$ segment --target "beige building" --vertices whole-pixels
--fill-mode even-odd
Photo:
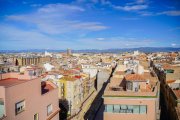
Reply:
[[[38,65],[38,64],[47,62],[51,61],[51,57],[48,56],[44,57],[35,56],[33,57],[19,57],[15,59],[14,60],[15,65],[20,66],[34,65]]]
[[[58,94],[58,90],[56,86],[52,83],[48,81],[46,82],[41,82],[41,77],[39,77],[34,74],[33,76],[29,77],[29,71],[25,71],[24,74],[16,73],[7,73],[1,74],[0,85],[0,119],[5,120],[59,120],[59,111]]]
[[[67,109],[69,109],[69,114],[72,115],[77,114],[75,113],[79,112],[82,100],[83,100],[83,92],[84,94],[83,89],[84,89],[83,85],[83,81],[81,77],[79,76],[65,76],[67,77],[62,77],[59,82],[60,85],[59,92],[60,90],[59,94],[59,98],[60,98],[64,99],[68,101],[68,105],[69,105]]]

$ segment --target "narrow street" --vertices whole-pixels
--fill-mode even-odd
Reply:
[[[91,105],[89,109],[84,116],[84,119],[87,120],[87,119],[90,120],[94,120],[96,115],[98,114],[100,108],[103,104],[102,94],[103,95],[107,82],[106,85],[105,83],[102,89],[101,89],[95,98]]]
[[[160,101],[161,111],[160,120],[169,120],[169,115],[167,111],[167,106],[166,108],[165,100],[163,99],[165,99],[163,94],[164,93],[160,92]]]
[[[109,77],[109,78],[106,83],[104,83],[101,89],[98,93],[96,97],[92,103],[91,106],[84,116],[84,120],[96,120],[94,119],[99,120],[103,120],[103,112],[104,110],[103,99],[102,97],[104,93],[104,91],[110,79],[111,78],[114,71],[116,67],[114,68],[113,68],[110,76]]]
[[[105,108],[103,104],[102,104],[96,116],[95,115],[95,120],[103,120],[103,113]]]

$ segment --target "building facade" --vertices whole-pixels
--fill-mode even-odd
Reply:
[[[0,102],[1,104],[0,111],[4,113],[0,113],[0,118],[3,120],[59,120],[59,110],[58,95],[58,91],[57,87],[53,83],[48,81],[46,82],[41,82],[41,77],[35,76],[35,75],[31,77],[30,78],[28,73],[23,74],[23,75],[19,73],[3,73],[5,74],[1,74],[0,87]]]
[[[159,97],[159,91],[160,93],[158,78],[149,71],[141,74],[135,73],[130,73],[125,68],[124,71],[119,71],[121,70],[119,66],[117,66],[117,68],[114,73],[112,78],[110,79],[110,83],[108,83],[103,96],[105,108],[103,118],[104,116],[104,120],[114,119],[117,120],[119,119],[132,120],[136,119],[141,120],[156,120],[160,118]]]

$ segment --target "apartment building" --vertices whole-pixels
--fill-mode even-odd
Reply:
[[[166,64],[160,63],[155,63],[154,66],[153,65],[155,71],[159,78],[161,85],[161,91],[164,98],[165,106],[166,110],[169,114],[168,115],[169,118],[167,119],[179,120],[180,116],[180,83],[180,66],[177,64],[170,64],[164,63]]]
[[[114,73],[112,78],[110,79],[110,83],[107,85],[103,95],[104,103],[105,108],[103,118],[104,116],[104,120],[108,120],[113,119],[117,120],[119,119],[130,120],[134,120],[134,118],[138,119],[139,120],[155,120],[159,119],[160,115],[159,104],[159,83],[157,78],[153,71],[147,70],[141,70],[141,72],[138,72],[138,67],[137,67],[136,71],[134,65],[132,68],[132,62],[130,62],[130,65],[124,64],[126,65],[118,65]],[[131,68],[133,69],[128,69]]]
[[[66,108],[70,111],[68,113],[72,115],[77,113],[79,110],[81,103],[81,102],[83,99],[83,84],[82,84],[83,82],[80,76],[64,76],[66,77],[62,77],[59,81],[60,87],[59,86],[60,92],[58,92],[62,94],[59,94],[59,97],[62,99],[66,99],[68,102],[68,107],[70,108]]]
[[[46,57],[36,56],[24,56],[22,57],[18,57],[15,59],[14,60],[15,65],[18,66],[22,66],[33,65],[31,64],[35,65],[39,65],[38,64],[47,62],[51,61],[51,57],[47,56]]]
[[[21,73],[14,72],[1,74],[0,85],[0,119],[3,120],[59,120],[59,114],[60,108],[59,110],[58,95],[58,90],[56,85],[51,82],[47,81],[45,82],[41,82],[41,77],[40,77],[36,74],[31,74],[32,71],[25,70],[23,74]]]

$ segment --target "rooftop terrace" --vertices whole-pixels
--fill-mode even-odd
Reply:
[[[125,74],[121,72],[115,71],[115,73],[106,87],[106,88],[104,92],[104,97],[135,97],[152,98],[156,98],[159,88],[159,83],[157,78],[156,75],[153,74],[153,72],[145,72],[142,74]]]
[[[104,95],[102,96],[107,97],[136,97],[151,98],[155,98],[157,96],[158,88],[159,84],[156,85],[158,86],[153,87],[152,91],[148,91],[148,92],[145,91],[141,92],[127,91],[123,90],[115,91],[110,88],[110,84],[108,84],[104,92]]]

